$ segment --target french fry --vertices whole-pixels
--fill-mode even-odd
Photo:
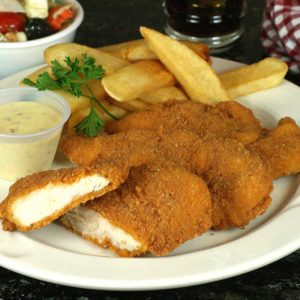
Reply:
[[[61,90],[55,90],[56,93],[60,95],[66,99],[70,106],[71,112],[72,113],[90,106],[90,99],[87,97],[82,96],[78,97],[75,96],[65,91]],[[26,77],[27,78],[35,82],[40,74],[47,72],[51,75],[51,68],[50,66],[46,66],[39,69]],[[24,85],[22,82],[19,84]],[[102,84],[99,81],[100,85]],[[99,91],[98,94],[99,96]]]
[[[174,85],[175,79],[173,75],[167,71],[161,63],[157,61],[142,61],[130,65],[123,68],[115,72],[114,74],[106,76],[102,79],[102,84],[105,90],[110,97],[118,101],[126,102],[127,101],[131,101],[139,97],[140,95],[161,87],[166,86]]]
[[[72,134],[76,133],[75,126],[76,125],[81,121],[88,115],[90,111],[90,107],[86,107],[72,114],[71,115],[67,123],[67,132],[68,134]]]
[[[148,60],[157,60],[157,56],[155,55],[153,51],[151,51],[144,39],[140,39],[138,40],[134,40],[130,41],[103,47],[97,48],[100,50],[111,54],[123,59],[131,61]]]
[[[227,92],[231,98],[234,98],[250,94],[259,91],[274,87],[281,83],[285,76],[288,70],[288,67],[286,63],[276,58],[267,58],[259,62],[251,65],[250,65],[219,74],[219,77],[223,84]]]
[[[47,64],[50,65],[52,60],[56,60],[62,64],[66,65],[65,64],[64,60],[67,55],[73,59],[75,58],[81,59],[81,55],[85,53],[86,54],[95,58],[97,65],[101,65],[105,70],[106,74],[112,74],[117,70],[121,68],[130,64],[129,62],[125,60],[112,55],[103,51],[97,49],[74,43],[67,43],[65,44],[58,44],[51,46],[44,51],[44,57]]]
[[[140,96],[140,100],[149,104],[152,104],[163,103],[170,100],[174,100],[179,101],[186,100],[188,99],[186,95],[178,88],[174,86],[170,86],[168,87],[163,87],[159,89],[157,89],[146,94],[144,94]]]
[[[90,106],[90,99],[87,97],[83,96],[77,97],[65,91],[57,90],[58,91],[54,91],[59,94],[66,99],[70,106],[71,112],[71,113],[75,113],[77,111]]]
[[[91,80],[89,81],[88,82],[89,88],[91,89],[96,99],[101,100],[105,99],[107,96],[106,92],[105,91],[100,80]],[[82,88],[83,94],[88,95],[90,94],[90,92],[87,87],[83,86],[85,87]]]
[[[81,121],[89,114],[90,110],[90,106],[85,108],[84,108],[72,114],[68,121],[67,126],[67,130],[68,134],[74,134],[75,130],[74,126],[78,124]],[[128,112],[124,109],[118,106],[112,104],[105,100],[101,100],[102,105],[112,114],[117,118],[120,118],[126,115]],[[96,111],[102,119],[106,122],[112,121],[112,118],[105,113],[96,105],[94,107]]]
[[[140,40],[135,40],[112,45],[98,48],[99,49],[106,52],[116,56],[120,58],[134,62],[142,60],[156,60],[159,58],[155,54],[149,47],[144,39],[138,39]],[[207,61],[210,61],[209,54],[209,49],[207,45],[200,43],[185,41],[180,41],[193,50],[195,53]]]
[[[230,99],[218,77],[207,62],[197,55],[185,45],[180,42],[149,28],[141,27],[140,30],[142,35],[146,40],[151,48],[166,67],[176,78],[182,86],[189,97],[192,100],[212,105],[222,101],[225,101]]]
[[[183,41],[179,41],[182,43],[192,50],[199,56],[209,63],[211,64],[211,60],[209,54],[209,48],[206,44],[198,43],[200,42]]]
[[[48,66],[44,66],[38,69],[32,73],[26,76],[26,78],[30,79],[31,81],[36,82],[37,79],[39,75],[45,72],[49,72],[47,73],[51,74],[51,67],[47,65]],[[20,82],[20,85],[24,85],[23,82]]]
[[[130,101],[124,102],[117,101],[111,98],[108,100],[113,104],[117,106],[132,112],[136,111],[140,111],[146,109],[149,105],[149,104],[144,102],[139,99],[135,99]]]

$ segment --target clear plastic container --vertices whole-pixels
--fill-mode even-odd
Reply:
[[[37,102],[51,107],[58,111],[61,115],[59,122],[49,128],[32,133],[20,134],[16,133],[10,134],[1,132],[0,126],[0,178],[7,180],[14,181],[20,178],[33,173],[49,169],[53,161],[64,124],[68,119],[70,115],[70,107],[66,100],[58,94],[48,91],[40,91],[31,87],[17,87],[0,90],[0,105],[16,102],[25,101]]]

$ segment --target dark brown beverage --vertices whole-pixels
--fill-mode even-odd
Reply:
[[[208,43],[213,48],[222,47],[231,43],[239,37],[242,32],[241,27],[241,23],[245,10],[245,0],[165,0],[164,4],[164,8],[168,18],[168,21],[166,30],[168,34],[177,38],[182,39],[197,40]]]

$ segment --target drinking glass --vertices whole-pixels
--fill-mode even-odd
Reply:
[[[241,36],[243,31],[242,20],[245,14],[245,0],[165,0],[163,3],[164,10],[167,17],[166,33],[172,37],[177,39],[195,41],[206,43],[212,50],[217,50],[221,51],[227,48]]]

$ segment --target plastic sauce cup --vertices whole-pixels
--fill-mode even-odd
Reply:
[[[16,134],[2,133],[0,127],[0,178],[11,181],[14,181],[20,178],[33,173],[46,170],[50,168],[54,158],[63,127],[70,115],[70,107],[66,100],[61,96],[55,93],[48,91],[40,91],[31,87],[17,87],[0,90],[0,105],[7,104],[13,102],[26,101],[37,102],[51,107],[57,110],[61,115],[60,121],[49,128],[31,133],[21,134]]]

